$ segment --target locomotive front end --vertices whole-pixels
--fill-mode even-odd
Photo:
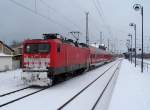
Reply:
[[[29,85],[46,86],[51,85],[51,79],[48,78],[48,69],[50,66],[51,61],[50,60],[50,52],[51,46],[49,42],[45,41],[40,41],[40,42],[37,40],[29,40],[24,43],[23,53],[23,57],[22,61],[23,63],[23,67],[22,80],[28,85]]]

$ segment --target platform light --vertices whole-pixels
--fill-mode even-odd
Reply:
[[[135,68],[136,66],[136,24],[134,23],[130,23],[129,26],[134,27],[135,35],[135,52],[134,50],[135,54]]]
[[[141,58],[142,59],[141,66],[141,72],[143,72],[143,6],[140,4],[134,4],[133,7],[135,11],[141,11],[142,23],[142,45]]]

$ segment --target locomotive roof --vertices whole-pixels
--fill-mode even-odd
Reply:
[[[79,43],[75,41],[71,40],[73,39],[68,39],[64,38],[66,39],[62,38],[57,38],[53,39],[29,39],[23,42],[26,43],[46,43],[54,41],[55,42],[60,43],[64,43],[74,46],[79,47],[83,47],[88,48],[88,45],[84,43]]]
[[[72,39],[63,38],[62,36],[56,33],[53,34],[43,34],[44,38],[45,39],[29,39],[23,42],[26,43],[46,43],[54,41],[54,42],[61,43],[66,43],[73,46],[83,48],[89,48],[91,50],[96,51],[100,51],[105,53],[107,51],[101,48],[97,48],[93,46],[89,45],[89,47],[87,44],[83,43],[78,43],[77,41],[73,41]]]

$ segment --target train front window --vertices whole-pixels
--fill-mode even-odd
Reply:
[[[48,44],[27,44],[25,48],[25,52],[28,53],[48,53],[50,50],[50,45]]]

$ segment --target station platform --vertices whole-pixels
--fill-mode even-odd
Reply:
[[[122,62],[120,70],[116,84],[114,89],[113,92],[109,107],[108,106],[108,110],[150,110],[150,72],[146,72],[146,71],[142,73],[141,72],[140,66],[137,66],[135,69],[134,63],[129,62],[129,61],[124,59]]]

